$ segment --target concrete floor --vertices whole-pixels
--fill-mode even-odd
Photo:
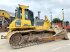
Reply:
[[[15,49],[11,48],[11,46],[9,44],[7,39],[0,39],[0,52],[70,52],[70,40],[63,40],[51,42],[38,45],[28,47],[19,49]],[[5,35],[7,33],[0,33],[1,36],[2,34]],[[70,38],[70,33],[68,33],[68,37]]]

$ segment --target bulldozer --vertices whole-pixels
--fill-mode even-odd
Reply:
[[[15,13],[15,18],[10,24],[8,28],[9,28],[9,30],[6,36],[7,39],[9,39],[9,43],[11,47],[17,49],[26,47],[39,44],[48,42],[57,40],[61,39],[68,40],[67,33],[65,29],[57,30],[54,29],[56,28],[53,28],[50,21],[47,17],[48,16],[45,16],[45,20],[41,21],[37,21],[39,20],[41,19],[39,19],[37,20],[36,25],[34,25],[34,19],[33,12],[27,8],[30,6],[20,5],[18,5],[20,6],[16,8]]]

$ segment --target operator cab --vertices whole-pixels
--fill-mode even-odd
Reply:
[[[33,27],[34,23],[34,16],[32,11],[28,9],[25,9],[25,18],[26,20],[30,20]],[[22,19],[22,14],[23,16],[22,11],[22,10],[19,6],[15,11],[15,16],[20,19]],[[19,20],[18,19],[18,21],[19,21]]]

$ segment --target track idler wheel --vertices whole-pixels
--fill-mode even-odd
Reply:
[[[9,42],[12,47],[15,48],[19,48],[21,39],[22,39],[22,35],[20,33],[16,33],[14,34],[10,37],[10,38]]]

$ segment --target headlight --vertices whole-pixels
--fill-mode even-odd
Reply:
[[[17,20],[16,22],[16,26],[21,26],[21,20]]]

